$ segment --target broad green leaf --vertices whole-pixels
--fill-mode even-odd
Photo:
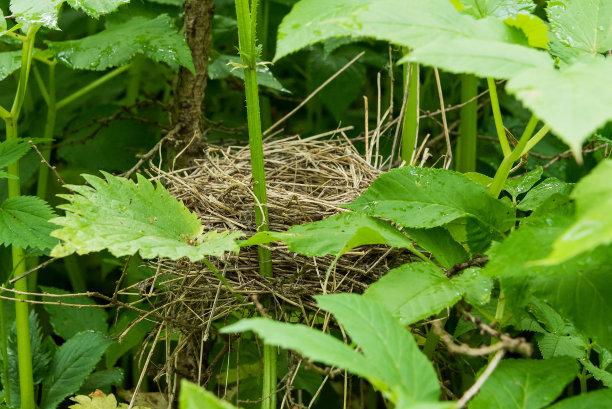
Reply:
[[[503,21],[509,26],[518,28],[524,33],[527,38],[529,46],[539,48],[548,49],[548,44],[550,40],[548,36],[548,26],[537,16],[530,14],[519,14],[514,17],[508,17]]]
[[[576,219],[568,229],[554,242],[552,251],[542,263],[549,264],[557,264],[567,260],[581,253],[589,251],[601,245],[609,244],[612,240],[612,215],[610,211],[612,204],[612,187],[609,182],[612,178],[612,161],[607,160],[600,163],[592,172],[577,183],[570,196],[576,202]]]
[[[537,209],[548,200],[551,196],[555,195],[566,196],[570,194],[573,185],[565,182],[563,182],[556,178],[547,178],[528,192],[518,205],[517,208],[523,211],[533,211]]]
[[[281,240],[285,242],[291,251],[309,256],[341,255],[358,246],[372,244],[385,244],[393,247],[414,249],[413,245],[409,238],[388,223],[359,213],[348,212],[329,217],[320,221],[307,224],[294,226],[285,233],[267,232],[258,233],[245,242],[242,246],[268,243],[274,241]]]
[[[222,329],[221,333],[230,333],[252,331],[261,337],[267,344],[280,346],[287,349],[292,349],[313,360],[345,369],[352,373],[363,377],[374,383],[382,383],[382,376],[368,359],[347,345],[332,336],[310,328],[304,325],[283,323],[262,318],[244,319]]]
[[[373,216],[389,219],[402,226],[413,228],[429,228],[443,225],[463,217],[473,218],[488,233],[500,235],[512,226],[514,215],[511,206],[506,202],[493,198],[485,188],[459,173],[445,170],[408,167],[393,170],[380,176],[372,184],[359,198],[344,207]]]
[[[481,268],[475,267],[464,269],[461,274],[452,277],[451,281],[461,293],[466,301],[473,306],[484,305],[490,302],[493,285],[493,280],[483,274]]]
[[[513,17],[522,13],[528,14],[535,9],[535,3],[531,0],[459,0],[465,7],[463,11],[478,18],[483,18],[489,16],[494,16],[504,19],[508,17]]]
[[[109,13],[115,10],[122,4],[128,3],[131,0],[26,0],[11,0],[10,8],[19,23],[23,23],[25,27],[34,24],[41,25],[53,29],[59,29],[57,24],[59,11],[61,7],[66,1],[74,8],[82,10],[91,17],[98,18],[102,15]]]
[[[126,4],[130,2],[130,0],[67,0],[67,2],[72,8],[79,9],[86,13],[90,17],[98,19],[100,17],[110,13],[114,11],[123,4]]]
[[[381,304],[396,316],[403,325],[408,325],[438,313],[443,309],[451,306],[461,299],[462,294],[449,278],[438,268],[428,263],[418,262],[403,265],[390,271],[366,290],[364,296]]]
[[[73,253],[84,254],[108,249],[112,254],[118,257],[139,253],[144,258],[167,257],[173,259],[187,257],[194,262],[208,255],[220,256],[227,251],[237,251],[238,247],[234,240],[243,234],[239,232],[208,232],[203,235],[199,219],[180,202],[170,195],[166,189],[158,183],[156,187],[142,176],[138,174],[138,184],[128,179],[113,176],[103,172],[106,180],[90,175],[83,176],[91,186],[69,186],[75,193],[61,196],[70,202],[57,207],[67,210],[65,216],[52,219],[52,222],[63,227],[51,234],[63,241],[50,252],[55,257],[62,257]]]
[[[554,357],[565,356],[572,357],[578,359],[584,357],[586,348],[587,346],[582,338],[569,335],[547,334],[543,334],[537,338],[538,346],[540,350],[541,354],[544,359],[550,359]]]
[[[588,371],[588,372],[592,374],[595,379],[599,381],[608,388],[612,388],[612,373],[606,370],[604,370],[594,365],[592,362],[585,358],[579,360]]]
[[[78,395],[70,398],[70,400],[77,403],[69,406],[69,409],[125,409],[129,406],[125,404],[118,404],[116,398],[112,393],[108,395],[98,395],[92,396],[82,395]],[[145,408],[134,406],[134,409],[145,409]]]
[[[554,401],[561,393],[567,384],[578,375],[578,366],[574,359],[565,357],[546,360],[514,359],[508,359],[501,361],[497,368],[485,382],[478,394],[469,404],[469,409],[539,409]]]
[[[52,248],[57,244],[57,240],[50,235],[56,226],[48,221],[55,216],[50,206],[43,200],[37,197],[31,196],[18,196],[4,200],[0,205],[0,245],[14,245],[25,249],[28,247],[43,250]]]
[[[464,262],[468,260],[469,256],[465,248],[454,239],[448,230],[442,227],[436,227],[428,229],[417,229],[405,228],[403,231],[411,237],[420,246],[433,255],[438,263],[447,269],[451,268],[456,264]]]
[[[353,341],[360,347],[368,361],[376,367],[378,373],[382,375],[384,383],[389,387],[391,401],[397,403],[397,407],[408,407],[407,402],[420,402],[437,401],[440,393],[437,377],[432,365],[418,347],[413,337],[395,317],[380,303],[366,297],[354,294],[335,294],[314,297],[321,308],[332,313]]]
[[[19,139],[13,139],[0,142],[0,169],[6,168],[9,165],[20,159],[22,157],[29,151],[31,147],[26,141]]]
[[[22,50],[17,50],[15,51],[8,51],[0,52],[0,81],[3,80],[21,67],[21,60]]]
[[[208,75],[210,79],[220,79],[225,78],[231,75],[237,78],[244,80],[244,72],[241,68],[235,69],[227,63],[241,64],[241,60],[239,56],[221,55],[208,65]],[[261,65],[256,68],[257,74],[257,81],[259,86],[262,86],[277,90],[281,92],[290,93],[290,91],[285,88],[273,74],[267,66],[261,66]]]
[[[115,367],[110,369],[95,371],[89,375],[79,389],[80,393],[89,394],[96,391],[97,389],[110,391],[111,386],[121,386],[124,376],[123,371],[120,367]]]
[[[583,142],[589,135],[612,119],[612,112],[609,108],[612,104],[612,81],[602,81],[602,78],[612,78],[612,62],[604,59],[594,59],[586,63],[582,61],[556,71],[553,67],[547,68],[528,69],[511,78],[507,84],[506,89],[513,94],[528,108],[544,122],[552,128],[553,132],[571,147],[575,152],[579,152]]]
[[[93,330],[105,334],[108,328],[107,321],[107,314],[102,308],[86,307],[81,308],[52,304],[45,304],[44,307],[49,315],[49,321],[53,329],[54,333],[60,336],[65,340],[70,339],[79,332],[87,330]],[[61,299],[64,304],[97,305],[94,301],[88,297],[84,296],[79,296],[60,298],[43,296],[43,301],[48,302],[56,302]],[[41,286],[42,293],[59,294],[70,294],[70,292],[53,287]]]
[[[92,371],[111,341],[99,333],[92,331],[86,331],[79,333],[64,343],[57,351],[50,365],[48,373],[43,381],[40,409],[53,409],[66,397],[76,392],[83,382]]]
[[[607,409],[612,407],[612,389],[604,389],[582,394],[563,400],[554,405],[551,406],[547,409]]]
[[[7,29],[7,25],[5,17],[3,12],[0,8],[0,32],[8,30]]]
[[[409,62],[417,62],[441,68],[449,72],[475,74],[482,77],[509,78],[524,70],[531,69],[552,67],[553,61],[546,52],[516,44],[488,40],[483,35],[485,39],[460,37],[449,39],[444,38],[430,42],[424,46],[416,48],[413,52],[401,59],[398,63]]]
[[[216,397],[216,395],[199,386],[184,379],[182,379],[179,400],[179,409],[199,409],[203,408],[210,409],[235,409],[237,408],[228,402]]]
[[[504,186],[504,190],[508,192],[512,196],[514,201],[521,194],[528,192],[532,187],[534,185],[539,181],[544,169],[540,167],[535,169],[516,179],[511,179],[507,180]]]
[[[54,52],[58,59],[74,69],[103,70],[112,67],[124,65],[130,62],[135,55],[142,54],[153,60],[167,63],[173,66],[180,65],[189,69],[194,72],[190,51],[183,36],[179,33],[171,18],[167,14],[163,14],[154,19],[150,20],[140,17],[135,17],[125,23],[114,26],[96,34],[81,39],[61,42],[48,42],[49,48]]]
[[[574,49],[578,49],[592,55],[605,52],[612,49],[612,3],[608,0],[550,0],[546,10],[554,35],[564,44]]]

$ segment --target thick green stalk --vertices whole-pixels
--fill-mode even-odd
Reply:
[[[238,26],[240,55],[244,70],[245,87],[247,110],[248,127],[252,175],[254,185],[253,189],[258,203],[255,204],[255,218],[258,231],[269,231],[265,171],[263,157],[263,146],[256,69],[257,58],[256,51],[256,34],[258,5],[257,0],[252,0],[250,8],[248,0],[235,0]],[[262,409],[276,409],[276,389],[277,381],[276,370],[277,352],[274,346],[264,345],[264,374],[262,396]],[[260,273],[265,276],[272,276],[271,254],[269,250],[259,246],[259,255]]]
[[[456,170],[460,172],[476,172],[477,132],[477,101],[475,99],[461,108],[460,115],[461,119],[455,156],[456,158]],[[472,99],[477,95],[478,89],[478,79],[475,75],[464,74],[461,78],[461,101],[464,103]]]
[[[402,130],[402,140],[401,159],[410,165],[413,156],[419,128],[419,103],[420,81],[420,72],[418,63],[411,63],[404,66],[404,81],[408,80],[408,96]],[[410,70],[410,75],[408,76],[408,70]]]
[[[494,119],[497,135],[505,158],[506,157],[511,154],[511,150],[505,133],[505,129],[503,124],[496,86],[495,82],[493,78],[487,78],[487,82],[489,91]]]

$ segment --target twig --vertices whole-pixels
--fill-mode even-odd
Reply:
[[[137,395],[139,391],[147,369],[152,356],[160,335],[161,331],[164,326],[160,325],[156,335],[152,344],[148,355],[140,375],[129,405],[128,409],[132,409],[134,405]]]
[[[180,123],[171,130],[161,139],[156,143],[154,147],[145,154],[141,156],[138,162],[128,171],[121,175],[126,178],[130,178],[132,174],[138,170],[143,163],[154,155],[156,151],[160,148],[163,143],[169,139],[171,139],[179,132],[181,128]]]
[[[57,177],[57,181],[61,183],[62,185],[66,185],[66,183],[62,178],[57,171],[56,166],[53,166],[49,164],[49,163],[42,154],[32,140],[28,140],[28,142],[36,152],[39,156],[41,158],[41,162],[45,164],[55,175]],[[68,190],[72,191],[71,189]]]
[[[449,132],[445,112],[443,95],[439,73],[437,67],[434,67],[434,71],[436,79],[437,86],[440,103],[440,108],[442,115],[443,127],[447,148],[446,157],[444,163],[444,169],[449,169],[452,159],[452,151]]]
[[[455,409],[459,409],[465,406],[469,400],[471,400],[478,392],[487,379],[488,379],[495,369],[503,357],[506,352],[502,349],[497,352],[484,371],[478,379],[463,395],[460,400],[456,403]]]
[[[58,259],[56,258],[52,258],[48,260],[31,269],[14,278],[10,279],[8,282],[9,284],[13,284],[17,281],[18,281],[32,273],[36,271],[45,267],[50,264],[54,261]]]

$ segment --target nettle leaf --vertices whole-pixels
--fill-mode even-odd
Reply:
[[[517,208],[523,211],[533,211],[537,209],[547,201],[551,196],[558,195],[562,197],[569,195],[573,187],[573,184],[567,183],[555,178],[547,178],[528,192],[518,205]]]
[[[557,70],[552,67],[545,69],[528,69],[511,78],[508,82],[506,89],[515,95],[527,107],[544,122],[551,127],[554,132],[578,154],[585,139],[599,127],[605,125],[607,121],[612,120],[612,112],[609,108],[612,104],[612,81],[601,81],[602,78],[612,78],[612,62],[604,59],[594,59],[587,62],[580,62],[564,68]]]
[[[508,17],[503,21],[509,26],[518,28],[524,33],[527,38],[529,46],[539,48],[548,49],[548,44],[550,40],[548,36],[548,27],[544,21],[535,15],[529,14],[519,14],[513,17]]]
[[[388,223],[384,221],[358,213],[347,212],[342,214],[332,216],[316,222],[291,227],[286,233],[268,232],[259,232],[241,245],[246,246],[267,243],[280,240],[284,241],[292,252],[310,256],[321,257],[327,255],[341,255],[358,246],[372,244],[385,244],[393,247],[415,249],[409,238]]]
[[[101,308],[78,308],[67,305],[45,304],[44,307],[49,315],[49,320],[55,334],[56,334],[67,340],[71,338],[79,332],[86,330],[93,330],[102,333],[106,333],[108,328],[107,321],[107,313]],[[92,299],[86,296],[75,296],[63,298],[65,304],[97,305]],[[70,292],[61,289],[50,287],[40,286],[43,293],[56,294],[70,294]],[[43,296],[43,301],[48,302],[57,301],[59,298]]]
[[[563,262],[581,253],[589,251],[601,245],[612,243],[612,215],[609,210],[612,203],[612,188],[609,183],[612,178],[612,161],[607,160],[600,163],[592,172],[577,183],[570,196],[576,203],[576,219],[572,224],[553,244],[552,251],[542,263],[551,265]]]
[[[458,37],[450,39],[441,39],[430,42],[426,45],[416,48],[412,53],[401,59],[398,63],[411,62],[417,62],[441,68],[449,72],[475,74],[482,77],[509,78],[526,69],[543,68],[551,67],[553,62],[548,53],[520,45],[477,38],[468,38]]]
[[[243,69],[235,69],[227,63],[241,64],[241,60],[239,56],[219,55],[214,61],[209,64],[208,69],[208,75],[210,79],[219,79],[226,78],[229,76],[233,76],[242,80],[244,80],[244,73]],[[258,85],[270,88],[285,93],[290,93],[290,91],[283,86],[267,66],[259,65],[256,68]]]
[[[418,262],[403,265],[390,271],[366,290],[363,296],[378,302],[392,312],[399,320],[402,325],[408,325],[438,313],[443,309],[453,305],[462,298],[462,294],[453,283],[440,269],[428,263]]]
[[[50,236],[55,227],[49,220],[55,215],[50,206],[43,200],[37,197],[31,196],[17,196],[6,200],[0,204],[0,245],[8,246],[12,245],[24,248],[30,247],[42,250],[53,248],[57,244],[57,240]]]
[[[30,150],[31,146],[25,140],[21,139],[13,139],[0,142],[0,170],[4,169],[9,165],[17,161],[21,158]]]
[[[0,81],[4,80],[7,77],[21,67],[21,60],[22,50],[17,50],[15,51],[8,51],[0,52]]]
[[[464,6],[463,11],[478,18],[483,18],[489,16],[493,16],[501,18],[513,17],[520,13],[531,13],[535,8],[535,3],[531,0],[459,0]]]
[[[122,4],[129,3],[130,0],[38,0],[34,1],[28,0],[11,0],[10,9],[16,17],[17,23],[23,23],[26,28],[30,24],[38,24],[53,29],[59,29],[57,24],[59,11],[62,5],[67,1],[73,8],[82,10],[91,17],[96,18],[113,11]]]
[[[430,228],[444,225],[464,217],[474,219],[490,235],[501,235],[513,225],[514,214],[510,204],[492,197],[485,188],[459,173],[440,169],[431,169],[411,167],[403,167],[386,173],[377,178],[363,194],[345,207],[365,214],[392,220],[393,222],[405,227],[416,228]]]
[[[208,255],[220,256],[227,251],[239,251],[235,239],[242,236],[242,232],[208,232],[203,235],[199,219],[180,202],[170,195],[166,189],[158,183],[156,187],[142,176],[138,174],[138,184],[128,179],[113,176],[103,171],[106,180],[90,175],[83,175],[91,186],[67,186],[76,193],[62,196],[70,203],[58,206],[66,211],[66,215],[50,221],[62,227],[51,234],[63,241],[50,252],[55,257],[62,257],[73,253],[84,254],[108,249],[112,254],[118,257],[139,253],[144,258],[167,257],[175,260],[184,257],[197,261]]]
[[[485,382],[478,394],[469,404],[469,409],[540,409],[555,400],[561,393],[567,384],[576,377],[579,368],[574,359],[565,357],[546,360],[514,359],[508,359],[501,361],[497,368]]]
[[[213,409],[236,409],[236,407],[228,402],[219,398],[214,394],[199,386],[184,379],[182,379],[179,400],[179,409],[198,409],[202,408]]]
[[[92,331],[85,331],[77,334],[59,347],[50,365],[48,373],[43,381],[40,409],[53,409],[68,396],[76,392],[83,382],[92,371],[106,349],[112,341],[106,338],[102,334]]]
[[[554,34],[563,44],[574,49],[578,49],[588,54],[592,55],[605,52],[612,49],[612,3],[608,0],[553,0],[548,2],[546,12]]]
[[[607,409],[612,407],[612,389],[603,389],[586,393],[582,393],[578,395],[561,401],[549,407],[548,409]]]
[[[99,33],[77,40],[58,42],[48,42],[49,48],[54,52],[58,59],[73,69],[102,70],[112,67],[124,65],[130,62],[135,55],[142,54],[153,60],[167,63],[173,66],[178,65],[184,66],[194,72],[190,51],[183,36],[179,33],[171,18],[165,13],[151,20],[141,17],[135,17],[122,24],[114,25]]]

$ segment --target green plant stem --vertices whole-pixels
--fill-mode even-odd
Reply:
[[[461,123],[460,121],[459,136],[456,148],[456,170],[460,172],[476,172],[477,132],[477,101],[474,100],[461,108],[460,115]],[[473,75],[465,74],[461,76],[461,101],[465,102],[474,98],[478,92],[478,78]]]
[[[0,326],[1,350],[3,366],[3,371],[4,383],[3,388],[5,392],[5,396],[4,396],[7,406],[11,406],[11,398],[10,394],[11,386],[10,387],[11,381],[9,374],[8,359],[8,338],[5,305],[4,300],[0,299]]]
[[[254,185],[253,190],[258,203],[255,204],[255,218],[258,231],[269,231],[265,171],[263,157],[263,146],[256,69],[257,56],[256,51],[256,35],[258,4],[257,0],[252,1],[250,7],[248,0],[235,0],[239,38],[239,46],[244,73],[250,151],[252,175]],[[277,352],[274,346],[264,345],[264,374],[262,396],[262,409],[276,409],[276,389],[277,381],[276,370]],[[272,276],[271,254],[269,250],[263,247],[258,247],[260,273],[264,276]]]
[[[401,159],[410,165],[413,156],[419,128],[419,103],[420,81],[420,71],[418,63],[411,63],[404,66],[404,79],[409,81],[408,88],[408,95],[402,131],[402,140]],[[408,76],[408,70],[410,70],[410,75]]]
[[[68,104],[72,102],[96,88],[105,83],[111,79],[122,73],[130,68],[130,64],[117,68],[111,71],[94,81],[90,83],[66,97],[59,101],[56,105],[56,109],[59,110]]]
[[[495,82],[493,78],[487,78],[487,82],[489,91],[494,119],[496,130],[498,137],[502,150],[504,157],[510,155],[511,151],[505,132],[505,129],[503,124],[496,86]]]
[[[550,126],[546,125],[545,124],[538,132],[529,140],[524,149],[520,156],[522,156],[528,153],[536,144],[540,142],[543,137],[551,130]]]
[[[492,196],[499,197],[513,164],[522,156],[538,121],[536,117],[532,115],[516,147],[509,155],[505,156],[496,172],[494,179],[489,189]],[[542,130],[532,138],[534,139],[537,137],[541,139],[539,135]]]

